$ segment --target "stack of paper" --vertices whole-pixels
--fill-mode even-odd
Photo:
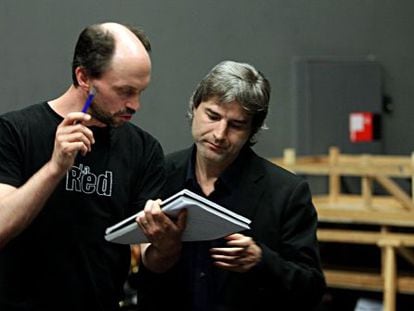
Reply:
[[[163,212],[174,218],[182,208],[187,208],[187,224],[182,236],[182,241],[193,241],[212,240],[226,236],[230,234],[244,230],[249,229],[250,220],[219,205],[186,189],[185,189],[172,196],[162,202],[161,206]],[[138,213],[106,229],[105,239],[112,242],[124,244],[132,244],[148,242],[144,234],[135,221]]]
[[[359,298],[358,300],[355,308],[354,311],[383,311],[383,305],[381,301],[374,300],[370,299],[363,298]]]

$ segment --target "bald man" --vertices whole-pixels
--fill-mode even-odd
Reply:
[[[129,122],[135,112],[139,111],[141,94],[147,87],[151,78],[150,43],[142,31],[116,23],[104,23],[87,27],[80,34],[75,49],[72,67],[72,85],[60,97],[0,116],[0,310],[118,310],[123,293],[122,289],[129,270],[130,256],[129,246],[110,243],[104,240],[105,228],[142,209],[148,199],[156,197],[164,181],[163,152],[159,143],[148,133]],[[84,104],[91,99],[90,106]]]

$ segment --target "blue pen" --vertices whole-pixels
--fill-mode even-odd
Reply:
[[[89,107],[91,104],[93,99],[96,94],[96,89],[92,86],[90,90],[87,98],[82,110],[83,113],[86,113],[89,108]]]

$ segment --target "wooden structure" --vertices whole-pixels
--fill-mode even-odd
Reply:
[[[414,153],[411,157],[361,154],[363,155],[340,154],[338,147],[331,147],[328,155],[296,157],[294,149],[286,149],[283,158],[270,158],[272,162],[298,174],[324,176],[329,179],[328,193],[323,195],[314,195],[313,200],[318,213],[318,218],[321,223],[342,224],[349,224],[349,229],[332,229],[324,227],[318,229],[318,240],[324,244],[329,242],[379,246],[381,252],[381,273],[363,273],[356,271],[323,269],[329,287],[379,291],[383,291],[383,299],[384,311],[396,311],[396,293],[414,294],[414,275],[400,275],[395,256],[400,255],[414,267],[414,195]],[[342,193],[340,180],[341,176],[350,176],[359,177],[361,181],[361,189],[360,194],[350,194]],[[411,180],[411,193],[409,194],[401,188],[395,180],[397,177]],[[380,229],[364,231],[352,229],[355,224],[374,225]],[[375,182],[384,188],[388,195],[374,195],[373,186]],[[402,228],[412,230],[398,230]]]

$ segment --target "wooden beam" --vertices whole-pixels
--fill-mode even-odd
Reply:
[[[397,249],[398,254],[402,256],[404,258],[410,263],[414,266],[414,251],[403,246],[398,248]]]
[[[362,224],[389,225],[405,227],[414,225],[414,212],[400,212],[374,211],[358,209],[350,209],[348,210],[332,208],[320,208],[315,204],[318,214],[318,218],[320,222],[339,223]]]
[[[372,192],[372,178],[368,176],[363,176],[361,182],[361,189],[364,206],[368,208],[369,209],[372,205],[372,201],[373,197]]]
[[[396,304],[397,282],[397,270],[395,254],[395,249],[391,244],[387,242],[384,246],[383,256],[385,256],[383,261],[384,263],[382,266],[382,274],[384,279],[383,302],[384,306],[384,310],[391,311],[396,311]]]
[[[391,242],[392,246],[399,246],[414,247],[414,234],[404,233],[393,233],[391,232],[385,233],[370,231],[351,230],[331,229],[318,229],[317,234],[318,240],[322,242],[335,242],[355,244],[375,245],[379,245],[381,246],[388,241],[397,241],[392,243]]]
[[[383,280],[380,274],[367,273],[350,271],[335,270],[325,269],[324,272],[327,284],[330,287],[352,289],[365,290],[383,292]]]
[[[388,177],[381,174],[375,174],[374,176],[376,181],[382,186],[401,203],[403,207],[407,210],[414,211],[414,205],[410,196],[409,196],[392,180]]]
[[[324,273],[327,283],[329,287],[350,289],[363,290],[383,292],[384,287],[383,279],[380,274],[369,273],[357,271],[348,271],[329,269],[324,269]],[[397,278],[397,292],[407,294],[414,294],[414,276],[402,276]]]
[[[329,150],[329,164],[330,168],[329,175],[329,201],[332,203],[336,202],[338,198],[341,191],[340,180],[340,175],[333,170],[333,168],[337,165],[338,161],[339,153],[339,148],[335,147],[331,147]]]
[[[285,150],[284,148],[283,161],[283,165],[287,166],[294,165],[296,162],[296,154],[295,149],[290,148],[286,148]]]

